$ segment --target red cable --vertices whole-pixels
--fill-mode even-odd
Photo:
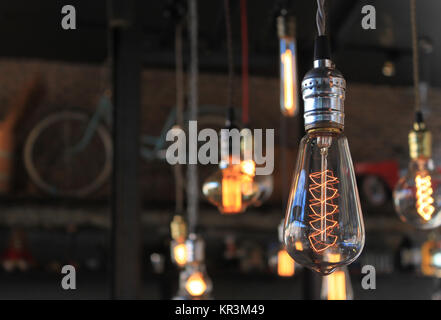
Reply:
[[[248,66],[248,36],[247,13],[247,5],[246,0],[240,0],[241,18],[241,23],[242,57],[242,123],[247,126],[249,119],[249,89]]]

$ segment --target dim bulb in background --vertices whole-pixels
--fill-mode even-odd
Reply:
[[[184,268],[180,273],[178,295],[174,298],[177,300],[190,300],[209,299],[211,298],[212,284],[211,280],[206,271],[204,260],[204,252],[205,248],[203,240],[195,234],[190,234],[188,239],[186,240],[187,256],[187,262]]]
[[[280,103],[282,113],[286,116],[293,117],[298,113],[298,96],[297,87],[298,83],[297,74],[297,61],[296,57],[297,53],[296,49],[295,32],[295,21],[294,17],[288,16],[286,14],[282,14],[277,19],[277,26],[279,39],[280,55]]]
[[[349,269],[345,266],[335,270],[332,274],[322,277],[321,300],[353,300],[353,291],[348,270]],[[335,255],[330,258],[337,261],[340,259],[338,255]]]
[[[224,150],[221,154],[222,159],[219,164],[219,170],[207,178],[203,185],[203,193],[207,199],[213,204],[218,207],[219,211],[224,214],[236,214],[244,212],[248,206],[252,204],[258,199],[260,190],[258,185],[255,180],[255,174],[256,166],[251,156],[252,152],[252,136],[244,134],[244,138],[241,139],[240,154],[235,154],[231,150]],[[228,143],[229,135],[221,135],[221,148],[230,148],[230,144]],[[240,158],[242,153],[243,159]],[[248,130],[245,132],[252,132]]]
[[[416,227],[422,229],[432,229],[441,225],[441,191],[440,187],[441,177],[435,167],[431,158],[431,134],[427,129],[422,117],[421,112],[418,112],[416,121],[409,135],[409,150],[411,160],[409,166],[407,174],[398,181],[393,194],[395,208],[402,221],[407,222]]]
[[[352,263],[360,254],[364,246],[365,235],[361,208],[352,161],[347,140],[343,133],[344,121],[344,104],[346,81],[330,59],[327,36],[320,36],[316,41],[314,68],[307,73],[302,83],[302,88],[305,110],[304,114],[306,134],[300,144],[298,157],[288,204],[284,227],[284,242],[287,251],[296,262],[324,275],[332,273],[335,269]]]
[[[187,248],[186,243],[187,229],[186,224],[183,218],[179,215],[175,215],[170,225],[172,239],[170,248],[171,250],[171,257],[173,262],[180,267],[183,267],[187,262]]]

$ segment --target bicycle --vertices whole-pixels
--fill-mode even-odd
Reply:
[[[112,168],[113,143],[109,129],[112,125],[112,105],[109,94],[102,95],[94,112],[91,116],[84,112],[75,109],[58,111],[50,114],[42,119],[31,130],[25,142],[23,155],[26,170],[33,183],[41,190],[54,196],[81,197],[88,196],[102,187],[109,178]],[[164,160],[165,156],[167,143],[165,138],[167,133],[176,123],[176,111],[173,107],[162,128],[159,136],[141,135],[141,141],[140,154],[143,159],[150,161],[155,159]],[[198,127],[222,127],[225,123],[225,107],[210,105],[199,106],[198,119]],[[188,123],[188,114],[184,112],[184,123]]]

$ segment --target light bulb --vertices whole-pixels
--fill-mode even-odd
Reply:
[[[243,212],[259,195],[259,186],[254,180],[254,175],[250,175],[245,172],[251,172],[255,170],[254,161],[243,164],[244,161],[238,164],[234,164],[231,157],[227,162],[221,162],[219,170],[209,177],[208,177],[203,186],[203,193],[210,202],[217,206],[220,212],[224,214],[234,214]]]
[[[337,269],[336,271],[329,275],[323,277],[322,279],[321,300],[353,300],[353,292],[350,277],[346,266]],[[335,260],[339,260],[338,254],[333,257]]]
[[[422,119],[418,119],[414,124],[414,128],[409,134],[409,147],[411,160],[409,166],[407,174],[399,180],[395,187],[393,195],[395,208],[401,219],[420,229],[432,229],[441,225],[441,188],[439,187],[441,182],[441,176],[435,169],[431,156],[431,136]]]
[[[332,273],[337,268],[352,263],[360,254],[364,246],[365,235],[361,208],[353,166],[347,140],[343,133],[344,118],[343,107],[345,92],[345,80],[339,71],[335,69],[327,54],[322,59],[316,48],[316,58],[313,69],[307,73],[302,84],[303,96],[305,103],[305,127],[307,134],[301,141],[284,224],[284,242],[287,251],[296,262],[325,275]],[[319,37],[317,41],[328,41]]]
[[[427,240],[423,245],[421,249],[421,271],[423,275],[428,276],[432,276],[436,277],[441,278],[441,241],[438,239],[434,239],[432,236],[431,239]]]
[[[277,260],[277,272],[280,277],[290,277],[294,275],[295,273],[295,262],[287,252],[285,249],[281,249],[278,251]]]
[[[179,279],[179,290],[176,299],[209,299],[212,289],[212,283],[206,271],[204,260],[204,244],[203,240],[194,234],[190,234],[186,242],[188,259],[184,269],[181,271]]]
[[[296,47],[295,34],[295,22],[293,18],[282,15],[278,17],[277,21],[280,45],[280,104],[282,113],[286,116],[292,117],[297,114],[298,110],[297,77]]]
[[[177,265],[181,267],[185,265],[187,261],[187,248],[185,243],[176,243],[172,245],[173,255],[172,253],[173,260]]]
[[[187,228],[184,219],[179,215],[175,215],[172,220],[170,224],[171,233],[172,239],[170,249],[171,247],[171,255],[172,261],[180,267],[184,266],[187,262],[188,252],[186,242]]]

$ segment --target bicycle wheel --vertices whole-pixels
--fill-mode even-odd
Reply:
[[[80,197],[87,196],[101,187],[107,180],[111,172],[113,147],[110,135],[106,127],[101,124],[97,126],[89,142],[80,148],[75,149],[83,137],[89,121],[89,116],[77,111],[63,111],[49,115],[38,123],[32,130],[26,140],[24,148],[24,161],[26,169],[33,183],[43,191],[56,196],[65,196]]]

